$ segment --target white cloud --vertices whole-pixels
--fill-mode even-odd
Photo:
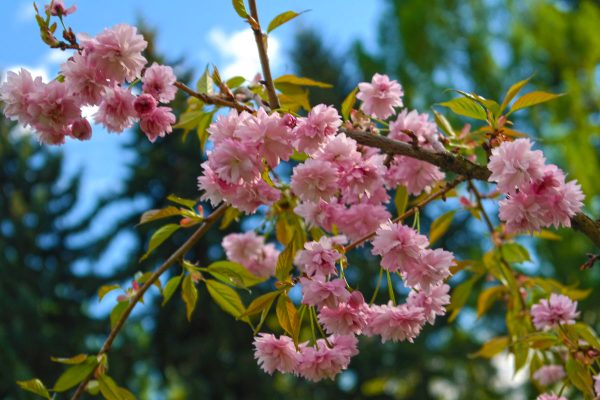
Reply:
[[[251,80],[261,69],[260,62],[253,33],[250,29],[246,29],[229,33],[224,32],[221,28],[215,28],[208,32],[208,42],[213,45],[219,54],[222,60],[222,65],[219,66],[219,70],[224,78],[228,78],[239,75]],[[280,43],[278,39],[271,35],[268,42],[268,48],[267,52],[270,60],[271,67],[276,68],[279,62],[280,54]]]
[[[57,65],[62,64],[67,61],[67,59],[75,54],[71,51],[63,51],[59,49],[51,49],[44,58],[44,63]]]

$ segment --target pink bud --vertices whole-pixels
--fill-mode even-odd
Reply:
[[[91,139],[92,133],[92,129],[90,124],[88,120],[84,118],[80,118],[75,121],[72,125],[70,131],[70,136],[77,139],[82,141]]]
[[[157,105],[157,101],[152,95],[148,94],[142,94],[136,98],[134,104],[134,108],[140,117],[141,116],[147,115],[153,112]]]
[[[292,129],[296,126],[297,122],[297,118],[290,114],[285,114],[282,118],[281,120],[282,124]]]

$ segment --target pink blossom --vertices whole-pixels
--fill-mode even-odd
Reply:
[[[435,183],[444,179],[445,175],[438,167],[429,163],[409,157],[396,155],[393,159],[385,175],[386,183],[388,187],[393,188],[399,185],[405,186],[410,193],[414,195],[418,195],[425,190],[429,188]]]
[[[334,196],[338,189],[338,173],[334,165],[326,161],[312,159],[308,159],[303,163],[298,165],[294,168],[291,180],[291,187],[294,193],[303,201],[319,201],[320,199],[327,200]]]
[[[273,244],[265,244],[264,237],[256,235],[253,231],[244,233],[236,233],[227,235],[223,238],[222,245],[225,250],[227,258],[232,261],[240,264],[247,268],[250,272],[259,277],[268,277],[274,275],[277,259],[280,253],[275,248]]]
[[[335,208],[333,222],[339,228],[340,232],[347,236],[352,241],[357,239],[375,230],[379,226],[391,217],[389,212],[384,205],[378,204],[371,204],[365,203],[354,204],[348,207],[338,204]]]
[[[412,343],[419,334],[426,321],[426,318],[422,308],[409,304],[405,304],[394,306],[391,301],[386,305],[375,305],[370,307],[368,313],[366,330],[363,333],[368,336],[380,335],[384,343],[390,340],[394,342],[407,340]]]
[[[75,95],[77,95],[81,104],[94,105],[100,103],[103,93],[109,82],[103,71],[95,66],[90,59],[90,58],[79,53],[75,53],[74,56],[61,65],[61,73],[66,78],[64,82]]]
[[[299,118],[295,132],[297,139],[296,148],[301,152],[305,151],[311,153],[319,149],[327,136],[335,135],[342,122],[337,110],[331,106],[327,106],[322,104],[313,107],[306,118]]]
[[[254,182],[260,178],[262,165],[260,160],[257,155],[253,145],[231,139],[226,139],[217,146],[209,155],[209,164],[221,179],[233,184],[250,183]]]
[[[293,341],[290,337],[282,335],[278,338],[271,334],[261,333],[254,338],[254,345],[255,349],[254,356],[257,359],[260,366],[266,373],[272,375],[276,370],[283,373],[292,373],[296,371],[299,362],[300,356],[295,347]]]
[[[348,168],[343,168],[342,170],[339,184],[342,189],[343,199],[347,204],[351,204],[360,202],[362,198],[370,198],[376,193],[378,189],[382,187],[384,183],[382,177],[386,171],[383,163],[385,156],[381,155],[367,158],[360,158]]]
[[[13,120],[19,120],[22,124],[29,125],[33,123],[33,118],[28,110],[31,103],[30,96],[35,92],[44,86],[41,77],[32,78],[30,72],[24,69],[20,69],[18,73],[7,71],[7,80],[0,85],[0,99],[4,104],[4,114],[9,118]]]
[[[308,305],[335,307],[341,302],[345,302],[349,299],[350,295],[343,280],[337,279],[329,281],[325,281],[323,277],[315,276],[312,280],[304,277],[300,279],[303,294],[302,303]]]
[[[209,200],[214,207],[221,203],[228,194],[233,193],[235,189],[234,185],[230,184],[219,178],[217,174],[211,168],[208,161],[207,161],[202,164],[203,170],[203,175],[199,176],[197,180],[198,182],[198,189],[204,192],[200,199],[205,200]]]
[[[431,145],[435,143],[439,143],[437,136],[437,126],[434,122],[429,120],[429,115],[426,113],[419,114],[416,110],[409,111],[405,109],[398,114],[396,121],[390,122],[390,132],[388,136],[389,138],[406,142],[412,142],[412,138],[404,132],[405,130],[413,132],[417,138],[420,145]]]
[[[337,276],[336,263],[341,257],[341,254],[334,248],[334,244],[341,244],[340,240],[333,239],[326,236],[322,236],[317,243],[317,241],[308,242],[304,244],[304,249],[297,252],[295,259],[295,264],[299,266],[303,272],[309,276],[319,275],[324,276],[332,274]],[[346,240],[342,236],[343,244]]]
[[[376,73],[373,77],[371,83],[358,83],[359,91],[355,98],[362,100],[361,110],[366,114],[374,116],[375,118],[386,119],[395,113],[394,107],[403,107],[402,97],[404,93],[398,82],[394,80],[390,80],[388,76]]]
[[[106,88],[98,110],[94,118],[95,122],[102,124],[111,132],[115,132],[119,133],[132,126],[137,119],[136,112],[134,108],[135,96],[128,90],[119,86],[115,86],[111,88]]]
[[[579,312],[577,310],[577,302],[572,301],[568,296],[552,293],[549,300],[543,299],[538,303],[533,305],[531,309],[531,314],[534,326],[539,330],[549,329],[555,327],[559,324],[567,325],[575,323],[575,319],[579,316]]]
[[[488,164],[488,168],[492,173],[488,180],[494,182],[498,182],[498,190],[507,193],[514,193],[516,187],[526,183],[532,182],[542,177],[545,159],[542,152],[538,150],[531,150],[532,144],[530,140],[525,138],[521,138],[511,142],[504,142],[499,146],[492,150],[492,155]]]
[[[381,266],[385,269],[391,272],[396,272],[401,270],[406,271],[407,268],[418,269],[422,263],[420,261],[425,249],[429,243],[428,239],[423,235],[418,234],[415,230],[404,225],[395,223],[389,221],[383,224],[377,229],[375,237],[372,242],[373,245],[372,254],[382,256]]]
[[[92,129],[90,124],[88,120],[84,118],[76,119],[71,126],[69,136],[77,139],[82,141],[91,139],[92,133]]]
[[[140,117],[151,114],[157,107],[157,102],[155,98],[151,95],[147,94],[140,94],[136,99],[134,103],[134,108],[137,113]]]
[[[251,116],[242,121],[235,133],[242,141],[255,144],[259,151],[259,155],[265,158],[268,165],[272,168],[276,167],[281,160],[287,161],[293,153],[292,140],[293,142],[293,135],[291,129],[286,126],[279,115],[275,113],[268,115],[262,107],[257,111],[256,116]]]
[[[359,291],[355,290],[350,296],[348,302],[341,302],[335,307],[324,306],[319,313],[319,320],[329,334],[341,334],[343,335],[358,334],[366,327],[367,321],[367,306],[362,295]]]
[[[535,399],[538,400],[568,400],[567,398],[563,396],[559,396],[555,394],[549,393],[542,393]]]
[[[240,185],[236,185],[235,189],[232,193],[227,195],[226,200],[241,211],[248,213],[254,213],[259,206],[264,205],[270,205],[279,200],[281,194],[278,190],[270,186],[262,180],[258,180],[257,182],[249,184]]]
[[[80,37],[80,41],[84,49],[84,56],[89,57],[92,64],[104,75],[109,79],[118,83],[122,82],[126,80],[131,82],[140,76],[142,70],[147,61],[141,53],[146,49],[148,43],[144,40],[143,36],[137,33],[137,28],[124,24],[120,24],[108,29],[108,28],[94,38],[83,36]]]
[[[408,262],[400,266],[401,273],[407,287],[422,289],[427,292],[432,288],[439,285],[447,278],[451,275],[449,269],[454,263],[454,257],[452,253],[441,249],[426,249],[421,253],[420,260],[416,263]]]
[[[545,216],[545,226],[551,225],[551,224],[558,228],[560,226],[571,227],[571,218],[580,211],[583,205],[584,196],[577,181],[571,181],[562,185],[555,195],[546,196],[546,201],[542,202],[545,206],[546,215]]]
[[[594,389],[596,396],[600,396],[600,374],[594,376]]]
[[[64,0],[51,0],[50,4],[44,6],[46,12],[50,12],[51,16],[66,16],[75,12],[77,9],[76,5],[72,5],[71,7],[67,8],[64,4]]]
[[[330,232],[337,208],[329,203],[321,199],[317,202],[303,202],[295,207],[294,212],[298,215],[302,217],[309,228],[320,227]]]
[[[418,292],[413,290],[409,293],[407,300],[407,304],[422,308],[425,317],[428,323],[432,325],[434,324],[436,316],[444,316],[446,311],[445,306],[450,303],[450,298],[449,294],[450,288],[446,283],[441,285],[430,288],[429,292],[421,291]]]
[[[342,133],[337,135],[328,137],[319,151],[314,154],[313,157],[320,160],[328,161],[341,168],[351,168],[354,163],[360,161],[361,155],[357,149],[357,142]]]
[[[547,365],[543,366],[536,371],[533,375],[533,379],[535,379],[540,385],[545,386],[555,383],[565,378],[566,374],[564,369],[561,365],[557,365]]]
[[[239,140],[239,138],[235,136],[235,132],[238,126],[243,123],[244,120],[250,117],[250,114],[245,111],[239,114],[236,110],[232,109],[227,115],[221,115],[211,124],[207,130],[210,134],[210,138],[214,143],[216,145],[228,138]]]
[[[155,62],[147,68],[142,79],[143,84],[142,88],[143,92],[152,95],[157,100],[163,103],[167,103],[175,99],[177,88],[175,85],[176,77],[171,67],[160,65]]]
[[[176,121],[176,117],[171,111],[171,107],[157,107],[151,112],[141,116],[140,125],[141,130],[145,133],[150,142],[154,142],[159,137],[163,137],[167,134],[172,132],[172,126]]]
[[[328,347],[327,342],[323,339],[317,340],[316,347],[310,347],[306,344],[301,345],[300,359],[297,370],[298,374],[304,378],[315,382],[325,378],[332,379],[340,372],[348,367],[351,359],[354,355],[358,354],[356,337],[352,336],[342,336],[332,335],[328,340],[332,347]]]
[[[528,231],[533,232],[541,229],[546,223],[545,216],[547,211],[543,207],[536,196],[529,195],[524,192],[520,192],[510,195],[507,199],[499,201],[499,219],[505,222],[507,232],[512,233]]]

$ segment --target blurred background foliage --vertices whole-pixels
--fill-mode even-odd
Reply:
[[[406,106],[426,111],[435,104],[453,97],[448,88],[468,90],[498,100],[511,84],[534,74],[528,89],[567,93],[559,100],[515,114],[517,129],[527,133],[543,146],[547,155],[581,183],[587,196],[587,211],[600,216],[600,146],[599,121],[600,3],[596,1],[504,0],[386,0],[381,13],[377,49],[358,42],[350,49],[341,49],[333,42],[323,42],[318,28],[299,30],[289,55],[295,74],[334,84],[335,90],[312,90],[311,103],[339,104],[356,83],[369,78],[375,72],[384,72],[403,83]],[[190,134],[184,143],[179,132],[152,146],[139,131],[127,148],[134,154],[122,192],[100,200],[90,214],[74,223],[65,224],[65,216],[77,201],[79,175],[60,187],[55,185],[62,173],[60,152],[41,147],[28,137],[9,134],[14,125],[2,119],[0,127],[0,358],[3,364],[0,379],[1,399],[27,399],[28,394],[18,391],[13,381],[35,376],[52,383],[62,368],[50,362],[49,355],[68,356],[97,350],[109,328],[106,319],[91,316],[90,304],[97,302],[96,289],[106,282],[118,282],[126,286],[137,271],[153,269],[186,235],[180,232],[143,264],[137,263],[155,226],[135,227],[140,213],[124,211],[120,219],[105,222],[109,228],[91,241],[74,241],[69,238],[86,234],[86,227],[110,205],[142,198],[150,208],[162,208],[169,193],[191,198],[197,197],[195,182],[201,160],[197,138]],[[329,399],[333,398],[414,399],[533,399],[535,391],[528,385],[510,385],[511,376],[503,378],[489,361],[467,358],[488,338],[504,332],[504,308],[498,305],[479,321],[474,315],[475,295],[453,325],[442,319],[424,331],[415,343],[381,344],[375,339],[361,339],[361,352],[337,381],[311,384],[284,375],[268,376],[260,371],[252,357],[250,330],[221,311],[200,288],[199,302],[191,323],[186,322],[183,302],[177,295],[162,309],[157,299],[148,298],[117,341],[110,355],[111,376],[145,399]],[[592,245],[582,235],[564,230],[560,242],[524,239],[535,261],[523,267],[523,272],[555,277],[562,282],[595,289],[600,281],[598,270],[578,271]],[[468,221],[469,213],[459,213],[440,246],[453,250],[463,259],[480,257],[490,245],[476,221]],[[136,238],[134,247],[122,258],[128,261],[100,274],[78,271],[76,263],[96,261],[108,248],[113,239],[124,231]],[[224,257],[219,245],[223,232],[213,229],[188,257],[202,264]],[[376,260],[365,250],[354,253],[350,262],[360,268],[350,279],[362,288],[373,286]],[[598,330],[600,291],[596,290],[581,304],[584,319]],[[176,60],[163,60],[151,45],[147,58],[173,64]],[[180,113],[185,109],[185,98],[179,97],[173,107]],[[470,120],[451,119],[457,128]],[[236,222],[227,231],[242,229]],[[190,80],[191,70],[181,80]]]

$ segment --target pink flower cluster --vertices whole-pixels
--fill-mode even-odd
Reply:
[[[579,312],[577,310],[577,302],[572,301],[568,296],[552,293],[549,299],[542,299],[539,303],[535,304],[531,307],[531,314],[534,326],[539,330],[543,330],[557,327],[559,324],[566,325],[575,323],[575,319],[579,316]]]
[[[338,373],[347,368],[352,357],[358,354],[357,346],[358,342],[355,336],[349,335],[330,335],[327,340],[320,339],[312,346],[307,342],[301,344],[296,348],[291,338],[283,335],[278,338],[271,334],[261,333],[254,339],[255,357],[263,370],[272,375],[275,371],[294,374],[315,382],[324,379],[333,379]]]
[[[266,278],[274,275],[279,252],[272,243],[265,244],[265,240],[263,236],[256,235],[253,231],[243,233],[235,233],[225,236],[222,241],[222,245],[229,260],[240,264],[247,268],[251,273],[257,276]]]
[[[552,164],[545,164],[545,158],[540,150],[531,150],[532,143],[528,139],[518,139],[512,142],[505,142],[493,150],[488,167],[492,173],[489,180],[498,183],[498,189],[508,194],[507,199],[500,201],[499,218],[506,223],[507,232],[536,231],[552,225],[556,227],[562,226],[571,227],[571,222],[570,218],[580,211],[584,197],[580,185],[574,180],[565,183],[565,175],[561,169]]]
[[[403,107],[402,97],[404,93],[401,86],[394,80],[390,80],[388,76],[376,73],[372,78],[371,83],[362,82],[358,84],[359,91],[356,96],[357,99],[362,100],[361,109],[365,114],[381,119],[386,119],[395,113],[394,107]]]
[[[80,35],[81,48],[61,66],[62,80],[55,80],[49,83],[43,83],[40,77],[33,79],[29,72],[22,70],[18,73],[8,72],[7,81],[0,85],[0,99],[5,103],[4,112],[6,116],[34,129],[38,134],[40,141],[47,144],[62,144],[67,136],[85,141],[91,137],[92,130],[88,121],[82,118],[81,106],[97,106],[98,110],[93,118],[95,122],[104,125],[110,132],[122,132],[138,121],[142,130],[151,142],[171,132],[176,118],[169,107],[158,106],[159,102],[167,103],[174,99],[176,90],[174,84],[176,79],[171,68],[154,64],[146,69],[143,79],[143,94],[136,97],[124,83],[134,81],[142,76],[142,72],[147,62],[142,53],[147,48],[147,43],[134,27],[123,24],[105,30],[95,37]],[[65,9],[62,1],[55,1],[50,12],[65,16],[72,9]]]
[[[544,394],[540,394],[536,399],[537,400],[568,400],[567,398],[563,396],[559,396],[555,394],[549,393],[542,393]]]
[[[540,385],[545,386],[550,385],[559,381],[566,377],[565,369],[560,365],[553,364],[543,366],[536,371],[533,375],[533,379],[535,379]]]
[[[67,8],[64,3],[64,0],[51,0],[50,4],[45,5],[45,11],[49,12],[53,16],[60,16],[58,17],[67,16],[77,11],[76,5]]]

